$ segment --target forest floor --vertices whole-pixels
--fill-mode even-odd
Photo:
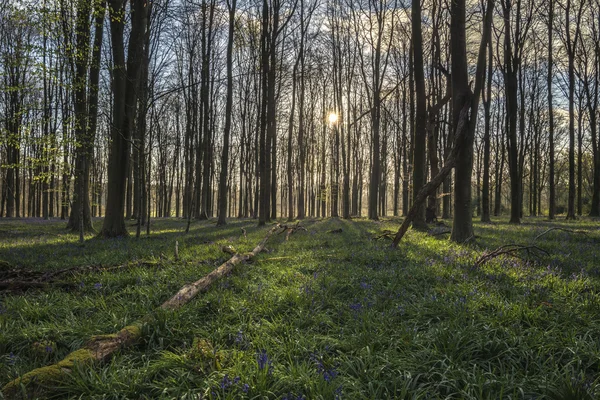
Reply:
[[[113,333],[151,313],[153,317],[143,328],[143,342],[122,350],[104,364],[78,366],[50,393],[58,398],[151,399],[163,398],[260,399],[495,399],[506,398],[591,399],[600,397],[600,223],[589,220],[549,222],[541,218],[525,218],[523,225],[510,226],[505,219],[495,219],[492,224],[475,223],[475,240],[461,246],[448,242],[448,234],[430,235],[410,230],[397,249],[390,249],[390,239],[376,237],[386,230],[396,231],[401,219],[379,221],[327,219],[301,221],[307,231],[272,236],[264,252],[177,311],[158,310],[160,305],[186,283],[197,280],[231,257],[221,247],[229,244],[242,253],[251,250],[265,235],[269,227],[258,228],[253,220],[232,221],[225,227],[216,227],[213,221],[192,223],[190,232],[184,236],[185,220],[152,220],[152,235],[109,240],[88,238],[83,246],[77,243],[77,236],[64,231],[64,221],[0,220],[0,261],[0,277],[7,282],[41,281],[40,287],[26,290],[26,286],[8,285],[0,291],[0,387],[30,370],[60,361],[69,353],[83,346],[93,335]],[[481,256],[505,244],[534,245],[538,248],[492,258],[476,265]],[[91,268],[71,270],[53,278],[50,272],[80,265]],[[588,232],[548,231],[552,227]],[[180,259],[173,256],[177,240]]]

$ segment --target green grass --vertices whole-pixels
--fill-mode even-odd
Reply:
[[[397,230],[400,220],[379,221],[304,220],[308,232],[274,236],[260,256],[178,311],[156,311],[158,306],[186,283],[198,279],[230,257],[219,249],[223,245],[233,245],[239,252],[250,251],[264,236],[268,228],[257,228],[254,221],[234,221],[222,228],[211,222],[193,223],[189,235],[181,235],[186,223],[180,220],[155,221],[149,237],[107,240],[89,238],[83,246],[57,222],[0,221],[0,259],[13,265],[39,270],[50,270],[78,265],[115,265],[135,260],[156,261],[156,266],[140,266],[112,272],[90,272],[68,278],[78,285],[76,290],[51,289],[0,295],[0,386],[30,370],[58,361],[97,334],[115,332],[151,312],[155,320],[144,327],[144,342],[124,350],[102,365],[78,367],[66,382],[52,391],[59,398],[165,398],[260,399],[265,398],[348,399],[497,399],[502,398],[591,399],[600,397],[600,232],[597,222],[586,220],[570,223],[528,219],[520,226],[509,226],[504,219],[475,226],[477,240],[466,247],[449,243],[447,235],[434,237],[410,230],[398,249],[389,249],[389,242],[371,239],[384,229]],[[510,243],[535,244],[551,254],[533,258],[500,257],[475,268],[475,260],[486,250]],[[535,241],[537,235],[552,226],[590,231],[587,236],[555,230]],[[179,242],[180,261],[173,260],[175,241]],[[240,237],[240,227],[248,229],[248,238]],[[326,233],[342,227],[343,234]]]

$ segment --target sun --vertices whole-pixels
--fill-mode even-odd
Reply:
[[[337,122],[338,120],[338,115],[335,113],[333,112],[329,114],[328,119],[331,124],[333,124]]]

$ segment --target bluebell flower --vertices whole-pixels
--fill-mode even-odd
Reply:
[[[228,389],[233,383],[232,382],[229,378],[230,377],[226,374],[223,378],[221,382],[219,383],[219,387],[224,390]]]
[[[248,392],[250,388],[249,384],[245,383],[242,386],[242,392],[244,393],[248,393]]]
[[[10,352],[9,357],[8,364],[10,365],[14,365],[16,361],[16,357],[13,352]]]
[[[102,289],[102,284],[100,283],[95,283],[94,286],[95,289],[98,290]]]
[[[257,360],[258,366],[261,371],[267,368],[269,375],[271,372],[272,361],[269,358],[267,354],[266,350],[262,349],[257,355]]]
[[[341,385],[337,387],[334,393],[334,400],[339,400],[341,399],[342,391],[342,387]]]
[[[238,331],[234,340],[236,344],[242,344],[244,342],[244,338],[242,330],[238,330]]]
[[[326,370],[322,373],[324,380],[329,383],[330,382],[338,375],[338,373],[334,368]]]

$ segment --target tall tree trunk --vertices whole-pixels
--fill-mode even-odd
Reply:
[[[229,25],[227,51],[227,93],[225,115],[225,121],[223,141],[223,148],[221,160],[221,166],[219,186],[219,213],[217,225],[226,225],[227,193],[228,164],[229,160],[229,144],[231,125],[231,120],[233,97],[233,61],[232,57],[234,37],[235,22],[236,0],[228,1],[229,17]]]
[[[148,5],[145,0],[132,0],[131,11],[131,28],[128,49],[127,68],[125,68],[125,48],[124,44],[125,4],[123,0],[109,0],[111,36],[113,63],[113,125],[111,131],[111,150],[109,158],[106,210],[106,214],[100,235],[106,237],[128,236],[128,232],[125,225],[124,214],[126,183],[126,173],[129,160],[129,142],[132,135],[136,104],[136,92],[139,85],[139,79],[143,54],[144,37],[147,21],[147,14],[146,9]]]
[[[554,132],[553,90],[553,40],[554,2],[550,1],[548,4],[548,49],[547,82],[548,92],[547,96],[548,106],[548,112],[549,156],[549,176],[548,180],[549,186],[549,208],[548,217],[551,221],[555,217],[556,203],[555,174],[555,161]]]
[[[518,95],[517,70],[520,61],[515,56],[513,50],[511,20],[511,14],[512,2],[509,0],[503,0],[504,33],[504,71],[506,102],[506,112],[508,139],[508,146],[511,201],[511,212],[510,223],[515,224],[520,224],[520,172],[518,168],[517,127],[518,103],[517,97]],[[518,15],[520,11],[520,0],[516,2]]]
[[[91,215],[89,199],[89,179],[97,121],[98,97],[101,49],[103,41],[104,11],[105,5],[103,1],[96,1],[95,8],[95,30],[91,63],[89,74],[89,88],[87,84],[88,74],[87,68],[90,42],[90,29],[89,18],[92,11],[92,3],[85,0],[81,0],[79,6],[76,33],[77,50],[75,56],[75,87],[74,92],[75,100],[74,104],[75,118],[75,137],[79,144],[76,148],[76,157],[74,193],[74,198],[68,223],[66,228],[76,231],[82,229],[87,232],[94,231],[91,220]]]
[[[452,82],[453,104],[453,125],[457,138],[460,134],[459,128],[468,130],[458,152],[455,170],[454,217],[450,240],[460,243],[470,239],[473,235],[471,200],[471,181],[473,162],[473,145],[479,105],[479,99],[485,78],[486,54],[487,43],[490,39],[494,0],[487,0],[486,11],[478,55],[474,90],[472,94],[469,87],[466,45],[465,8],[465,0],[456,0],[451,6],[451,29]],[[461,111],[466,105],[470,105],[470,115],[466,124],[461,125]]]
[[[484,141],[483,168],[482,206],[481,222],[491,222],[490,215],[490,142],[491,120],[491,107],[492,85],[493,63],[493,51],[491,41],[491,39],[488,44],[488,58],[487,71],[486,94],[483,101],[485,116]]]
[[[418,193],[425,184],[426,176],[426,166],[425,162],[427,127],[427,116],[423,53],[423,49],[421,4],[420,1],[413,1],[411,14],[412,28],[413,60],[413,68],[416,99],[416,109],[414,131],[413,178],[413,201],[415,200]],[[427,229],[427,225],[425,222],[425,207],[420,206],[415,215],[413,222],[413,228],[423,230]],[[457,108],[459,112],[463,108]]]

